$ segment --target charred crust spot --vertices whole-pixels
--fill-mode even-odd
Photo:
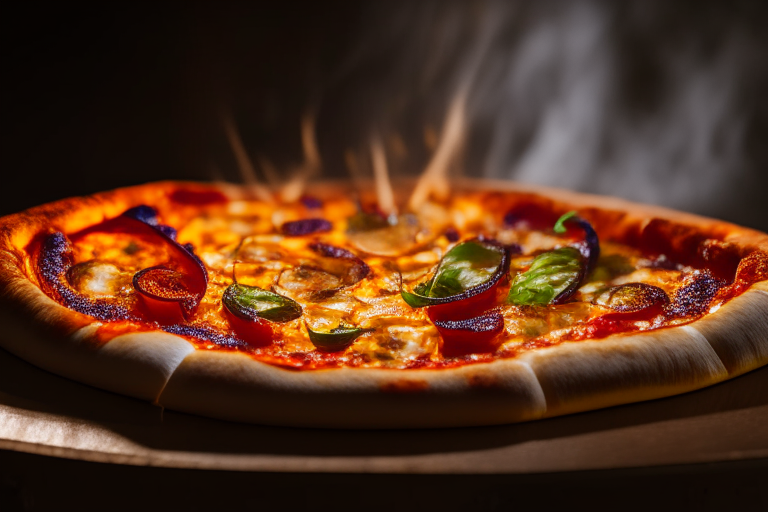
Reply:
[[[497,312],[492,312],[472,318],[461,320],[437,320],[434,322],[437,327],[441,329],[457,331],[465,331],[471,333],[486,333],[500,332],[504,326],[504,320],[502,315]]]
[[[207,326],[200,326],[177,324],[166,326],[161,327],[166,332],[181,336],[209,342],[223,348],[236,349],[246,350],[248,346],[243,340],[231,334],[223,334],[211,327]]]
[[[428,382],[424,380],[408,379],[399,379],[382,384],[380,388],[383,392],[400,393],[407,393],[422,392],[428,390],[429,386]]]
[[[724,286],[724,282],[716,278],[708,271],[699,272],[697,271],[687,277],[684,284],[676,292],[671,303],[666,309],[667,316],[672,317],[694,317],[703,314],[707,309],[720,288]]]
[[[473,373],[467,377],[467,381],[469,385],[473,388],[488,389],[497,389],[502,387],[500,382],[498,378],[492,375],[483,373]]]
[[[64,234],[60,232],[54,232],[43,239],[38,257],[37,271],[43,291],[62,304],[73,310],[100,320],[125,320],[136,319],[124,305],[102,299],[91,299],[80,294],[70,287],[66,279],[66,275],[73,263],[72,245]]]

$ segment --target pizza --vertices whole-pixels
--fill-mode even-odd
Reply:
[[[346,428],[411,428],[486,425],[525,421],[668,396],[701,388],[742,374],[768,363],[768,235],[720,221],[605,197],[500,182],[456,181],[449,197],[429,200],[398,213],[380,211],[374,193],[360,192],[346,182],[315,183],[295,202],[254,198],[246,186],[176,182],[153,183],[48,204],[0,219],[0,346],[39,367],[89,385],[149,401],[170,409],[223,419],[273,425]]]

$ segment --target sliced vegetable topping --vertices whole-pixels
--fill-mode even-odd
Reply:
[[[572,247],[563,247],[537,256],[527,271],[517,275],[511,287],[507,298],[507,302],[518,305],[538,305],[557,304],[565,301],[577,290],[582,279],[585,267],[583,258],[578,250]]]
[[[609,307],[615,311],[595,318],[587,322],[584,331],[588,337],[601,338],[617,332],[634,330],[634,323],[640,321],[649,321],[665,311],[670,303],[669,297],[661,288],[643,283],[629,283],[611,288],[597,297],[595,303]]]
[[[280,274],[277,281],[278,291],[298,300],[305,300],[311,302],[318,302],[333,296],[343,287],[342,281],[335,275],[318,268],[306,265],[299,265],[299,266],[283,270]]]
[[[312,330],[308,325],[306,325],[310,340],[316,347],[319,350],[327,352],[337,352],[345,349],[355,341],[361,335],[375,331],[375,329],[369,328],[361,328],[348,325],[342,323],[326,332]]]
[[[703,313],[708,309],[711,302],[719,290],[725,285],[724,281],[717,279],[707,270],[703,271],[696,271],[688,275],[685,279],[683,286],[677,289],[670,304],[666,308],[667,315],[671,317],[694,317]]]
[[[661,288],[643,283],[629,283],[611,288],[597,297],[595,303],[609,307],[619,313],[634,313],[652,308],[658,309],[670,303],[668,295]]]
[[[369,275],[371,269],[364,261],[348,250],[324,243],[313,243],[308,247],[314,252],[323,257],[332,259],[337,261],[341,265],[331,265],[338,268],[327,268],[325,270],[338,271],[333,274],[339,274],[343,286],[350,286],[360,281]]]
[[[576,212],[568,212],[555,222],[554,231],[561,234],[567,232],[566,224],[574,225],[584,231],[585,239],[571,246],[560,248],[540,254],[533,261],[528,270],[516,276],[507,297],[507,302],[519,305],[536,305],[559,304],[565,302],[577,291],[594,267],[600,252],[598,236],[588,221],[576,216]]]
[[[146,295],[158,300],[180,302],[187,308],[193,307],[195,298],[190,292],[187,287],[182,274],[174,270],[161,266],[157,266],[144,269],[134,275],[133,282],[134,287]]]
[[[368,254],[389,257],[396,257],[408,253],[420,245],[416,238],[421,228],[418,219],[412,215],[403,215],[399,217],[387,218],[381,214],[360,212],[348,220],[347,238],[355,248]]]
[[[498,343],[494,341],[504,328],[504,318],[499,312],[489,312],[474,318],[459,320],[435,320],[434,323],[443,339],[442,354],[447,357],[454,357],[474,353],[486,353],[493,352],[497,347]]]
[[[457,245],[447,252],[440,262],[434,275],[430,280],[416,286],[412,292],[401,291],[402,298],[412,307],[416,308],[446,304],[475,297],[494,288],[508,269],[509,261],[509,249],[491,240],[474,239]]]
[[[72,235],[73,242],[91,233],[124,233],[134,235],[145,239],[152,243],[162,244],[167,249],[169,260],[161,265],[142,270],[135,275],[133,281],[134,287],[139,293],[145,307],[143,313],[147,316],[162,323],[191,315],[206,292],[208,280],[207,270],[202,262],[194,253],[191,244],[181,245],[176,240],[176,229],[159,223],[156,210],[146,205],[140,205],[129,209],[119,216],[90,227]],[[179,314],[174,312],[174,303]],[[169,286],[168,290],[161,290],[165,286]]]
[[[188,288],[186,276],[178,271],[162,266],[157,266],[144,269],[136,273],[133,278],[133,287],[139,292],[145,315],[163,324],[182,322],[193,313],[199,302],[200,298]]]
[[[591,274],[600,255],[600,248],[598,236],[591,224],[577,215],[575,211],[571,211],[560,217],[556,222],[554,228],[554,232],[562,234],[568,232],[568,226],[575,226],[581,229],[584,234],[584,239],[573,246],[579,250],[586,261],[586,267],[585,278]]]
[[[271,322],[287,322],[300,317],[302,313],[301,306],[291,299],[257,287],[233,283],[224,292],[222,300],[229,323],[240,338],[250,345],[258,347],[269,345],[273,340],[274,331]]]
[[[313,218],[287,222],[281,225],[281,231],[284,235],[293,236],[302,236],[317,233],[330,231],[332,228],[332,224],[327,220],[319,218]]]
[[[257,287],[233,283],[224,292],[222,301],[227,310],[234,315],[245,320],[263,319],[274,322],[286,322],[301,317],[302,309],[298,303],[286,297]]]

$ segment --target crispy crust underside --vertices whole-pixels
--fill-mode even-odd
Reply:
[[[0,346],[29,362],[51,372],[100,388],[154,402],[170,409],[224,419],[274,425],[343,428],[421,428],[500,424],[554,416],[673,395],[705,387],[768,364],[768,282],[758,283],[708,316],[686,325],[636,334],[619,334],[604,339],[570,342],[525,353],[516,358],[439,370],[338,369],[297,371],[264,364],[242,353],[196,350],[188,340],[165,332],[144,332],[120,335],[103,344],[97,341],[98,322],[66,308],[47,297],[28,276],[23,251],[33,235],[50,226],[70,232],[119,214],[130,206],[153,202],[179,184],[157,183],[58,202],[0,219]],[[768,235],[722,222],[660,208],[639,205],[616,199],[500,182],[479,181],[459,184],[469,189],[533,192],[576,208],[599,208],[621,213],[625,224],[659,217],[693,226],[722,229],[726,241],[768,251]],[[346,193],[348,186],[335,183],[324,187],[327,193]],[[240,188],[228,186],[219,188],[231,197],[240,195]],[[320,196],[323,187],[312,188]]]

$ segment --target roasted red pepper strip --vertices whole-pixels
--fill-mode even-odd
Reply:
[[[442,353],[445,357],[454,357],[476,353],[491,353],[497,348],[500,340],[497,336],[504,330],[504,318],[499,312],[489,312],[473,318],[461,320],[442,320],[434,319],[430,310],[430,315],[443,340]]]
[[[208,275],[203,263],[192,251],[191,247],[179,244],[175,239],[176,233],[173,228],[159,224],[157,220],[157,212],[151,207],[143,205],[128,210],[121,215],[75,233],[71,237],[74,242],[89,234],[98,233],[122,233],[135,235],[153,242],[165,244],[170,254],[170,261],[165,265],[142,270],[134,276],[133,283],[143,303],[143,314],[161,323],[176,322],[188,317],[194,312],[207,289]],[[161,291],[162,286],[168,286],[167,290]]]

